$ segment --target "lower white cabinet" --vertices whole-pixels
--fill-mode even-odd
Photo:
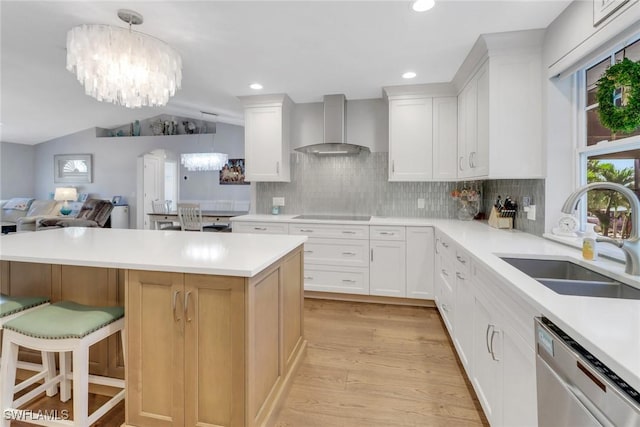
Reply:
[[[241,222],[235,221],[231,223],[233,232],[247,233],[260,234],[289,234],[289,223],[265,222]]]
[[[316,291],[342,293],[368,295],[369,293],[369,268],[328,266],[305,263],[304,270],[304,289],[310,291]]]
[[[434,299],[434,266],[435,262],[434,255],[434,229],[431,227],[406,227],[406,297],[420,299]]]
[[[462,363],[467,373],[471,373],[471,363],[473,352],[473,328],[470,326],[473,324],[474,292],[472,281],[470,263],[470,259],[458,249],[456,252],[456,276],[455,280],[456,284],[456,307],[457,315],[455,319],[455,329],[456,333],[453,340]]]
[[[370,240],[370,294],[379,296],[406,297],[405,241],[400,241]]]

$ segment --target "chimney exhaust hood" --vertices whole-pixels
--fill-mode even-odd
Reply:
[[[362,151],[366,152],[370,151],[368,147],[352,144],[346,142],[346,100],[345,95],[339,94],[334,95],[326,95],[323,97],[324,109],[324,142],[297,148],[295,150],[300,152],[321,155],[338,155],[357,154]]]

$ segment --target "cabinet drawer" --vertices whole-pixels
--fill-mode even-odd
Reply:
[[[347,267],[330,267],[326,268],[317,265],[305,263],[304,272],[304,290],[369,295],[369,268]]]
[[[289,234],[304,235],[311,237],[326,238],[369,239],[369,226],[367,225],[314,224],[296,223],[291,223],[289,229]]]
[[[367,267],[369,263],[369,243],[365,240],[309,238],[304,247],[305,264],[319,264],[345,266],[363,267]]]
[[[373,240],[388,240],[405,241],[405,227],[397,226],[370,226],[370,238]]]
[[[245,233],[249,233],[274,234],[290,234],[288,229],[289,224],[285,223],[257,222],[232,222],[232,228],[233,232]]]
[[[469,278],[470,264],[470,258],[468,254],[464,251],[458,248],[455,252],[455,268],[456,272],[460,272],[465,278]]]
[[[441,233],[437,233],[435,245],[435,251],[437,255],[440,255],[445,258],[449,258],[454,257],[455,253],[455,247],[449,238]]]

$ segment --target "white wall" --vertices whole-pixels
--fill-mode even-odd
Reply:
[[[4,142],[0,142],[0,199],[4,200],[14,197],[34,197],[35,191],[35,164],[34,159],[35,147],[28,145]]]
[[[96,138],[94,128],[35,145],[35,198],[47,198],[56,185],[53,181],[53,154],[80,154],[87,153],[93,155],[93,183],[75,185],[79,192],[89,192],[92,197],[108,199],[115,195],[122,195],[131,208],[131,218],[136,218],[136,159],[141,155],[156,149],[163,149],[174,154],[179,161],[180,153],[209,151],[213,149],[227,152],[231,158],[244,157],[244,127],[219,123],[216,134],[134,137]],[[203,200],[225,199],[250,200],[250,186],[219,186],[217,173],[209,172],[190,172],[187,180],[182,179],[187,173],[181,167],[180,174],[180,198],[192,200],[196,199]],[[136,224],[132,219],[131,224]]]
[[[388,107],[385,101],[381,99],[353,100],[347,100],[346,117],[346,140],[350,143],[366,146],[373,152],[388,152]],[[292,112],[291,149],[322,142],[323,138],[323,103],[305,103],[295,105]]]

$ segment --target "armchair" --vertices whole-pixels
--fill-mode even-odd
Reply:
[[[111,201],[98,199],[90,199],[84,203],[81,210],[75,218],[60,217],[54,218],[43,218],[37,221],[36,226],[37,231],[53,228],[66,227],[100,227],[102,228],[110,226],[110,215],[113,208]]]

